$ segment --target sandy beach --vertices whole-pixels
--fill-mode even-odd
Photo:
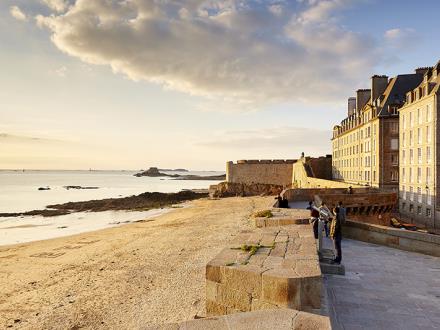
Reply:
[[[251,213],[268,205],[273,197],[235,198],[216,200],[204,199],[193,201],[188,208],[177,209],[147,221],[71,236],[36,242],[0,247],[0,326],[4,328],[37,329],[85,329],[114,328],[135,329],[154,324],[181,321],[204,315],[204,286],[205,264],[212,258],[241,230],[253,226],[250,220]]]

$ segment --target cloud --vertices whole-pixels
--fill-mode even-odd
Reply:
[[[40,0],[51,9],[59,13],[63,12],[66,10],[68,6],[68,2],[63,0]]]
[[[37,15],[37,23],[49,29],[54,43],[60,50],[87,63],[109,65],[114,72],[123,74],[136,81],[143,80],[160,84],[164,87],[202,96],[219,107],[232,104],[239,108],[251,108],[275,102],[304,101],[336,101],[348,94],[371,70],[378,60],[375,44],[369,37],[348,30],[339,23],[338,16],[351,2],[344,0],[307,1],[194,0],[167,0],[97,1],[78,0],[67,8],[63,14]]]
[[[27,17],[25,13],[23,13],[21,9],[17,6],[11,6],[10,8],[10,12],[11,16],[20,21],[27,21]]]
[[[258,130],[232,131],[225,132],[212,137],[212,140],[205,141],[197,143],[198,146],[206,147],[212,149],[225,149],[233,151],[235,150],[253,152],[260,152],[274,155],[289,152],[290,154],[297,155],[304,151],[308,154],[321,155],[329,153],[330,149],[330,144],[329,144],[331,132],[327,130],[322,130],[310,128],[285,126]]]
[[[18,135],[6,133],[0,133],[0,144],[3,143],[28,143],[32,142],[37,143],[63,143],[67,141],[58,140],[58,139],[47,138],[32,136]]]
[[[396,28],[388,30],[384,33],[384,38],[388,46],[401,49],[408,48],[408,49],[412,48],[415,42],[417,42],[418,38],[415,30],[411,28]]]
[[[54,71],[55,74],[60,77],[63,78],[66,76],[68,70],[66,66],[62,66],[60,67]]]

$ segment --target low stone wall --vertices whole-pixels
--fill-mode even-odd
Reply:
[[[349,238],[372,243],[383,245],[403,250],[425,254],[433,256],[440,257],[440,236],[421,232],[404,230],[390,227],[347,220],[345,225],[343,228],[343,236]]]
[[[236,183],[222,182],[214,186],[210,186],[209,192],[211,197],[225,197],[246,196],[250,196],[271,195],[275,196],[283,191],[283,186],[271,184],[252,184]]]
[[[310,211],[303,209],[297,209],[275,208],[271,208],[272,217],[255,217],[255,224],[257,228],[266,227],[273,227],[289,225],[295,225],[308,224],[310,216]]]
[[[353,194],[348,194],[346,189],[336,188],[331,189],[311,188],[303,188],[299,189],[287,189],[282,192],[283,197],[285,197],[291,202],[313,200],[319,205],[323,200],[330,209],[334,208],[341,201],[346,209],[347,215],[351,219],[362,222],[384,225],[388,225],[391,217],[391,213],[397,205],[397,193],[393,192],[382,192],[374,188],[353,188]]]
[[[291,186],[292,170],[292,166],[297,160],[240,160],[235,164],[232,162],[227,162],[226,167],[226,181],[230,183],[259,184],[267,184],[285,186]]]
[[[147,328],[147,330],[202,330],[206,329],[215,330],[228,330],[232,329],[237,330],[262,329],[293,330],[304,330],[308,329],[330,330],[331,326],[330,321],[328,317],[299,311],[290,309],[278,309],[274,310],[264,310],[223,316],[187,321],[179,323],[161,325]]]
[[[208,316],[277,308],[291,308],[303,311],[308,311],[320,309],[321,303],[322,278],[316,249],[316,245],[310,225],[292,225],[281,227],[272,227],[243,232],[225,249],[206,265],[206,311]],[[245,246],[254,246],[247,252]]]

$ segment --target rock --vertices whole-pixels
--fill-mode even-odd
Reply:
[[[150,167],[148,170],[134,174],[134,176],[139,177],[146,176],[153,177],[157,177],[168,176],[167,174],[161,173],[157,167]]]

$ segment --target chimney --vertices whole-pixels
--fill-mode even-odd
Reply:
[[[361,111],[362,109],[367,103],[371,95],[371,90],[369,89],[360,89],[356,91],[356,109],[357,111]]]
[[[349,117],[353,115],[355,111],[356,107],[356,97],[352,97],[348,98],[348,115]]]
[[[371,77],[371,97],[372,103],[381,96],[384,92],[388,84],[388,76],[384,75],[375,75]]]
[[[415,73],[418,74],[424,74],[430,69],[432,68],[429,67],[420,67],[416,69],[415,68]]]

